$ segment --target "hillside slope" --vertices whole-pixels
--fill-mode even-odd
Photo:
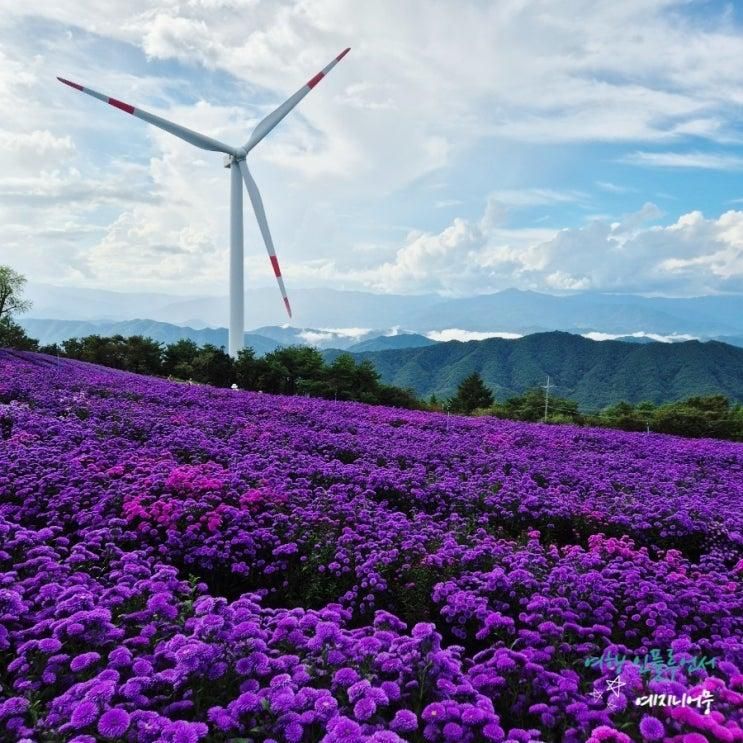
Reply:
[[[734,400],[743,400],[743,349],[717,342],[652,343],[638,344],[615,341],[594,341],[572,334],[555,332],[536,334],[513,340],[495,338],[481,341],[460,342],[454,341],[417,349],[404,349],[354,354],[357,359],[370,359],[381,374],[383,382],[413,389],[420,396],[450,396],[465,376],[477,370],[499,399],[523,392],[531,386],[544,384],[547,374],[556,385],[555,394],[574,399],[587,409],[599,408],[623,400],[635,403],[647,400],[657,403],[673,401],[694,395],[723,394]]]
[[[743,612],[743,447],[735,443],[477,418],[182,384],[64,359],[0,350],[0,742],[88,743],[261,743],[548,743],[741,741],[740,660]],[[594,665],[609,646],[626,648],[628,700],[646,698],[664,685],[707,690],[714,712],[662,717],[661,735],[645,736],[649,718],[634,700],[618,708],[599,709],[595,693],[612,670]],[[649,647],[666,647],[671,637],[679,654],[647,664]]]

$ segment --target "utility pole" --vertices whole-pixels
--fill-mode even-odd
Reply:
[[[545,400],[544,421],[546,424],[548,415],[549,393],[550,389],[555,386],[550,383],[550,377],[551,376],[547,375],[547,380],[546,385],[542,385],[545,390]]]

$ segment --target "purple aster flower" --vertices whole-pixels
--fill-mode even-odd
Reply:
[[[347,689],[348,697],[351,702],[355,702],[361,698],[368,695],[371,689],[371,685],[369,681],[364,679],[354,684]]]
[[[370,697],[362,697],[354,706],[354,715],[358,721],[365,721],[371,718],[375,713],[377,708],[375,703]]]
[[[43,652],[48,654],[52,654],[57,652],[62,648],[62,643],[58,639],[54,638],[43,638],[39,643],[39,649]]]
[[[304,732],[304,730],[301,724],[297,722],[292,722],[284,728],[284,733],[287,743],[299,743],[302,739]]]
[[[238,697],[232,704],[236,713],[238,714],[242,714],[254,711],[259,707],[260,703],[259,697],[255,694],[251,692],[245,692]]]
[[[505,739],[505,734],[502,728],[496,722],[489,722],[483,728],[482,733],[487,740],[494,741],[501,741]]]
[[[422,639],[435,634],[435,625],[432,623],[418,623],[413,627],[412,632],[412,636],[418,639]]]
[[[72,659],[70,663],[70,669],[74,672],[79,672],[85,670],[99,661],[101,657],[99,653],[90,651],[79,655]]]
[[[208,733],[208,728],[204,723],[190,722],[180,720],[171,723],[166,727],[163,733],[163,741],[170,743],[196,743]]]
[[[106,738],[116,738],[122,736],[129,727],[130,719],[128,712],[119,708],[107,710],[100,718],[97,725],[98,732]]]
[[[418,720],[416,716],[412,711],[406,709],[402,709],[397,711],[389,726],[394,730],[403,733],[415,731],[418,726]]]
[[[644,715],[640,722],[639,728],[644,740],[649,741],[657,741],[662,740],[665,735],[665,729],[663,723],[656,718],[648,715]]]
[[[347,738],[353,741],[358,739],[361,734],[361,728],[355,721],[343,716],[339,716],[331,721],[328,726],[335,737],[342,739]]]
[[[24,715],[29,706],[29,700],[23,697],[10,697],[0,704],[0,719],[18,715]]]
[[[86,727],[94,722],[98,716],[98,708],[93,702],[87,701],[83,701],[75,707],[72,713],[70,721],[73,727],[78,729]]]
[[[423,711],[421,716],[424,721],[429,722],[437,722],[446,718],[446,711],[444,707],[441,703],[430,703]]]
[[[444,725],[443,731],[444,737],[447,741],[457,741],[461,739],[463,735],[463,728],[458,724],[454,722],[449,722]]]
[[[327,718],[335,712],[338,707],[338,703],[334,697],[327,693],[325,693],[315,701],[314,706],[315,711]]]
[[[109,664],[115,667],[125,666],[131,663],[132,657],[131,653],[127,647],[118,647],[111,651],[108,656]]]
[[[336,671],[333,678],[334,683],[347,688],[359,680],[359,675],[356,670],[348,667],[344,667]]]

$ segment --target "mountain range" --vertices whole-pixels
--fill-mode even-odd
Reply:
[[[20,317],[19,322],[28,334],[44,345],[62,342],[70,338],[92,335],[109,336],[118,334],[124,336],[141,335],[166,344],[187,338],[201,345],[208,343],[218,347],[227,345],[227,328],[197,328],[141,319],[113,322],[98,322]],[[349,333],[330,330],[297,328],[289,326],[265,326],[245,334],[245,344],[250,347],[260,356],[282,346],[297,345],[310,345],[322,349],[330,348],[360,352],[431,345],[436,342],[420,334],[377,330],[368,330]]]
[[[373,328],[401,328],[421,334],[455,328],[467,331],[527,334],[550,330],[580,333],[596,332],[619,335],[641,332],[664,335],[683,334],[704,338],[743,336],[743,295],[725,295],[684,298],[645,297],[634,295],[587,293],[559,296],[527,291],[511,290],[462,298],[433,295],[398,295],[316,288],[293,290],[291,299],[295,311],[293,321],[300,328],[328,328],[363,333]],[[179,296],[151,293],[125,293],[94,289],[76,289],[29,283],[26,294],[33,304],[29,318],[118,322],[131,319],[136,316],[196,329],[222,326],[228,316],[227,298],[219,296]],[[275,287],[251,289],[246,296],[246,319],[248,327],[281,326],[286,319]]]
[[[533,334],[515,340],[496,338],[466,342],[453,341],[415,349],[399,349],[353,354],[357,360],[369,359],[380,373],[383,382],[412,389],[418,396],[427,398],[433,393],[442,400],[452,395],[463,378],[476,370],[500,400],[522,393],[529,388],[545,384],[547,376],[555,387],[552,394],[576,400],[584,410],[598,409],[623,400],[633,403],[648,401],[659,403],[683,399],[693,395],[722,394],[735,401],[743,401],[743,349],[719,342],[631,343],[616,341],[596,341],[563,332]],[[326,361],[332,361],[340,351],[325,351]]]

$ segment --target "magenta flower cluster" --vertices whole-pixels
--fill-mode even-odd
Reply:
[[[688,743],[743,741],[743,446],[729,443],[477,419],[180,385],[37,355],[0,351],[0,740],[40,743],[263,741],[283,743],[546,741],[666,741]],[[610,652],[634,656],[669,647],[676,658],[707,655],[716,665],[701,672],[654,679],[625,663],[617,695],[606,690],[613,673],[588,666],[584,660]],[[704,690],[715,697],[709,715],[691,707],[640,707],[635,700],[647,694],[699,694]]]

